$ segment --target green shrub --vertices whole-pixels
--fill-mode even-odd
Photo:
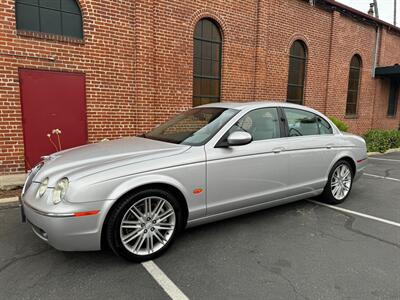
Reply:
[[[349,127],[346,123],[334,117],[329,117],[329,118],[336,126],[340,131],[347,132],[347,131]]]
[[[386,130],[372,129],[367,132],[364,136],[367,146],[368,152],[379,152],[383,153],[390,149],[395,148],[400,148],[400,130]]]

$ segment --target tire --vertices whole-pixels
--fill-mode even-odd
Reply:
[[[327,183],[322,194],[319,196],[319,200],[326,203],[333,204],[338,204],[343,203],[350,194],[353,182],[354,175],[354,171],[351,165],[345,160],[340,160],[335,163],[331,170],[329,174]],[[345,170],[345,172],[342,171]],[[346,173],[349,172],[349,174]]]
[[[171,245],[182,227],[183,221],[181,208],[179,202],[174,195],[167,191],[159,189],[148,189],[128,195],[121,199],[117,206],[112,210],[106,230],[106,239],[109,246],[115,254],[133,262],[140,262],[153,259],[163,254]]]

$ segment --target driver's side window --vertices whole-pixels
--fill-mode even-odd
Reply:
[[[245,131],[251,134],[253,138],[253,141],[264,140],[276,138],[280,138],[280,131],[278,113],[276,108],[262,108],[260,109],[256,109],[248,113],[239,120],[229,131],[229,133],[236,131]]]

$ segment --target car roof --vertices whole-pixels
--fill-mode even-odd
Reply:
[[[335,125],[327,116],[320,112],[310,107],[305,106],[286,102],[282,100],[283,101],[253,101],[245,102],[247,101],[225,102],[220,102],[207,104],[195,107],[198,108],[203,108],[212,107],[230,109],[234,109],[242,111],[245,113],[252,110],[260,108],[273,107],[281,107],[294,108],[307,111],[315,114],[320,116],[326,121],[334,128],[335,132],[340,132]]]
[[[303,110],[322,116],[325,120],[329,118],[322,113],[310,107],[305,106],[286,102],[282,101],[252,101],[248,102],[242,101],[238,101],[236,102],[222,102],[207,104],[200,106],[195,107],[198,108],[202,108],[213,107],[230,109],[234,109],[242,111],[249,111],[255,109],[269,107],[281,107],[294,108]]]
[[[282,107],[297,108],[305,110],[315,111],[314,109],[301,105],[280,101],[253,101],[249,102],[243,101],[238,101],[236,102],[222,102],[207,104],[199,106],[197,107],[211,107],[226,108],[230,108],[240,110],[245,110],[266,107],[277,107],[275,106]]]

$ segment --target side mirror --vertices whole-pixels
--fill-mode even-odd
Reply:
[[[247,132],[241,131],[235,131],[228,136],[227,141],[229,146],[239,146],[249,144],[252,140],[253,139],[251,134]]]

